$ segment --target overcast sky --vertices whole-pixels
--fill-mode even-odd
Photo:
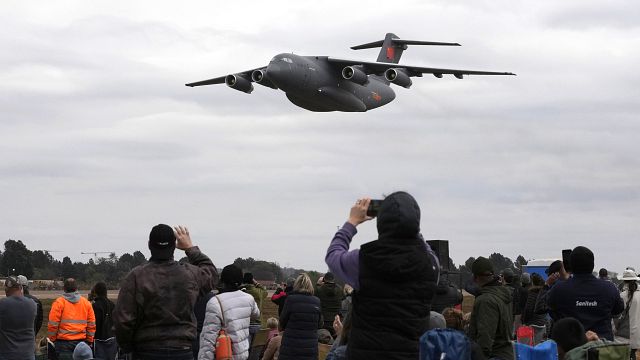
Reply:
[[[422,208],[422,230],[426,238],[450,240],[450,255],[457,264],[471,257],[499,252],[514,259],[520,253],[528,259],[559,257],[562,249],[584,244],[594,251],[597,265],[621,272],[628,264],[640,269],[640,89],[640,2],[579,0],[553,1],[477,0],[464,2],[415,0],[399,4],[380,1],[165,2],[151,1],[3,1],[0,17],[0,153],[0,239],[20,239],[31,249],[56,250],[52,255],[86,261],[82,251],[147,252],[148,230],[157,223],[188,225],[195,243],[221,268],[237,257],[252,257],[325,272],[324,253],[337,227],[346,220],[351,204],[360,196],[378,197],[401,189],[414,195]],[[375,60],[377,49],[352,51],[350,46],[382,39],[387,31],[407,39],[461,42],[462,47],[410,47],[400,62],[412,65],[515,72],[518,77],[416,78],[410,90],[393,86],[398,98],[387,106],[365,113],[313,113],[292,105],[281,92],[257,85],[251,96],[221,85],[188,89],[183,84],[266,65],[273,55],[284,52]],[[376,238],[374,221],[362,225],[353,246]]]

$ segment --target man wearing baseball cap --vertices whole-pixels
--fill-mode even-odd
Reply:
[[[25,298],[29,298],[36,303],[37,309],[36,318],[34,324],[34,331],[37,335],[42,325],[43,319],[43,309],[41,301],[36,297],[30,294],[29,291],[28,278],[22,274],[17,276],[18,281],[22,287]]]
[[[480,295],[476,297],[470,321],[469,337],[479,345],[487,358],[505,360],[514,358],[511,340],[511,335],[513,331],[513,324],[512,303],[513,297],[511,288],[502,285],[499,277],[495,275],[493,265],[487,258],[479,257],[472,264],[473,281],[479,288]]]
[[[153,227],[150,233],[148,244],[151,254],[149,262],[133,269],[122,282],[113,316],[117,343],[124,352],[133,354],[133,359],[171,359],[180,360],[193,359],[192,346],[196,337],[197,330],[195,316],[193,311],[198,295],[211,291],[218,281],[218,273],[212,261],[195,246],[193,246],[188,229],[180,226],[173,228],[163,223]],[[176,248],[184,250],[189,262],[181,263],[174,260],[174,252]]]
[[[0,359],[10,360],[33,359],[35,352],[35,335],[33,326],[36,315],[36,304],[30,299],[24,297],[22,287],[17,278],[13,276],[9,276],[4,283],[6,298],[0,299]]]

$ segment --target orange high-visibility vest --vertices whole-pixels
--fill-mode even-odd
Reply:
[[[81,297],[77,303],[73,303],[67,300],[63,297],[59,297],[53,302],[49,316],[48,329],[48,338],[54,342],[58,339],[61,340],[83,340],[91,343],[93,342],[96,329],[95,316],[91,303],[85,298]]]

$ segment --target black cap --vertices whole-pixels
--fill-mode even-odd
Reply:
[[[594,269],[594,256],[593,252],[589,249],[583,246],[579,246],[574,248],[570,256],[571,268],[574,274],[591,274]]]
[[[608,277],[608,273],[607,269],[603,268],[602,267],[599,271],[599,277],[604,278]]]
[[[148,246],[154,259],[159,260],[168,260],[173,258],[176,242],[175,231],[169,226],[164,224],[160,224],[153,227],[150,233]]]
[[[224,267],[221,273],[220,282],[224,284],[225,289],[230,289],[237,290],[241,285],[243,281],[243,273],[241,269],[235,265],[231,264]]]
[[[546,274],[549,275],[554,274],[552,273],[560,272],[561,269],[563,264],[561,260],[557,260],[552,263],[549,266],[545,271]]]
[[[243,283],[246,284],[252,284],[254,281],[254,277],[252,273],[250,272],[245,272],[243,278]]]
[[[481,276],[485,275],[485,276],[494,274],[494,271],[492,263],[486,258],[482,257],[478,257],[473,263],[471,269],[473,274],[477,276]]]
[[[324,275],[323,280],[325,282],[334,282],[335,280],[334,274],[330,272],[328,272]]]

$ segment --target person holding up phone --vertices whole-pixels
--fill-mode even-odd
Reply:
[[[418,359],[418,339],[427,330],[431,304],[439,276],[439,265],[435,254],[420,235],[420,209],[414,198],[406,192],[396,192],[377,202],[368,198],[359,198],[352,207],[347,221],[335,235],[327,251],[325,260],[331,272],[353,287],[353,325],[347,351],[349,359],[392,359]],[[357,232],[356,226],[377,217],[378,239],[363,245],[358,249],[349,250],[351,241]],[[384,314],[379,312],[382,307],[386,310]]]
[[[616,287],[612,283],[599,280],[593,275],[594,263],[594,253],[589,249],[579,245],[570,253],[570,263],[574,274],[568,280],[556,283],[548,292],[547,303],[551,317],[555,321],[569,317],[574,318],[581,322],[585,329],[595,332],[599,337],[614,341],[611,319],[624,311],[624,304]]]

